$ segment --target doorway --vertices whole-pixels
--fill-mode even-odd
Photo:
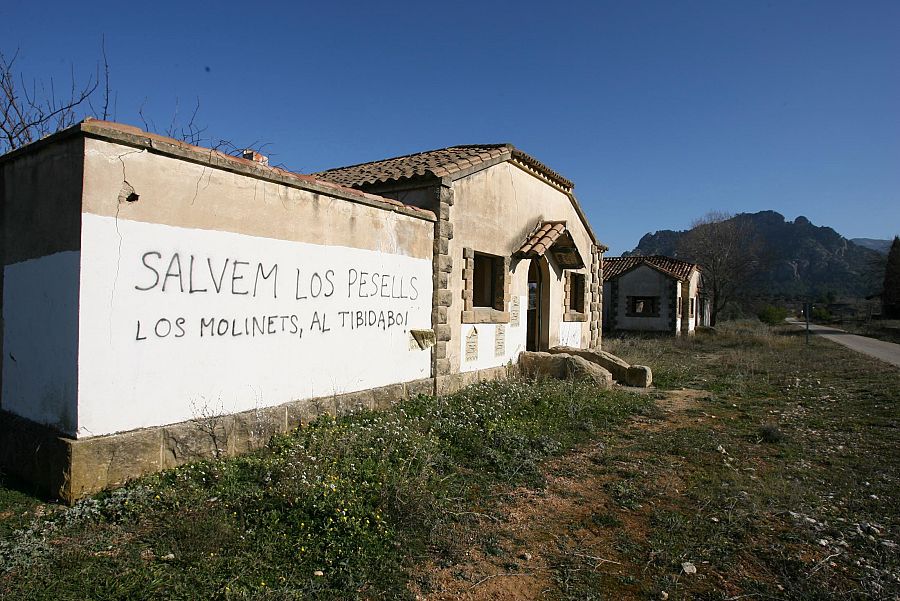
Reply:
[[[546,350],[549,346],[549,319],[547,314],[549,306],[549,268],[544,258],[531,259],[528,274],[527,323],[526,351],[533,351]]]

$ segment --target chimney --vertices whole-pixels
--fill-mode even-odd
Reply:
[[[269,158],[265,156],[252,149],[245,149],[242,153],[242,158],[258,163],[261,165],[268,166],[269,162]]]

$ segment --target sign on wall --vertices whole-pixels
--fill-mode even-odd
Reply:
[[[410,347],[410,329],[430,329],[431,291],[431,261],[394,253],[275,240],[225,232],[181,228],[85,215],[83,227],[79,369],[79,424],[81,433],[99,434],[191,419],[197,413],[230,413],[293,400],[339,394],[430,376],[430,350]]]

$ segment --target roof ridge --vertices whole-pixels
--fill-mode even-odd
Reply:
[[[326,173],[358,167],[413,157],[443,151],[454,149],[489,148],[493,149],[496,148],[509,147],[511,151],[516,149],[511,143],[493,143],[489,144],[468,144],[454,145],[431,149],[369,161],[365,161],[357,164],[345,165],[315,172],[316,173]]]
[[[636,255],[634,256],[604,257],[604,263],[609,262],[611,269],[614,265],[616,269],[605,270],[604,280],[617,277],[636,268],[642,264],[682,281],[686,281],[690,273],[695,269],[701,269],[698,263],[664,255]]]

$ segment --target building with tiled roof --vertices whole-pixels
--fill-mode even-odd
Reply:
[[[695,270],[700,269],[697,264],[661,255],[652,255],[648,256],[604,257],[604,281],[618,277],[623,273],[639,265],[645,264],[682,281],[687,281]]]
[[[603,322],[606,332],[625,331],[644,331],[671,332],[675,334],[692,334],[697,325],[708,325],[708,305],[700,293],[701,270],[697,264],[670,257],[654,255],[646,256],[608,257],[603,259]]]
[[[68,501],[141,475],[194,460],[247,451],[319,415],[385,407],[416,394],[443,394],[477,381],[506,377],[525,349],[546,350],[553,346],[598,347],[601,341],[601,246],[575,197],[572,182],[509,144],[457,146],[308,174],[296,174],[272,166],[256,151],[236,157],[116,123],[89,120],[0,156],[0,194],[3,198],[2,383],[0,470],[32,482],[47,495]]]
[[[393,199],[407,205],[432,211],[440,217],[435,228],[435,267],[434,312],[438,336],[435,354],[435,374],[453,388],[480,371],[497,368],[514,361],[522,350],[542,350],[561,344],[580,347],[599,347],[601,334],[600,262],[604,251],[575,196],[573,183],[545,164],[508,143],[454,146],[325,170],[314,174],[317,178]]]

